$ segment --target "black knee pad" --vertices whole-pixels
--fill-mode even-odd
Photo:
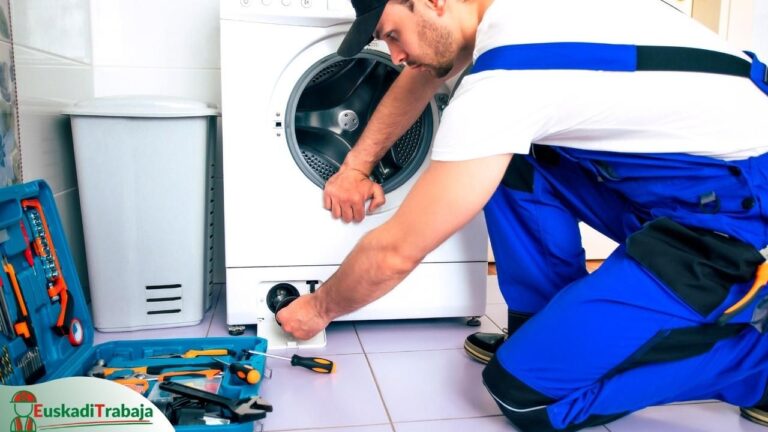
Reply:
[[[577,424],[569,425],[564,429],[556,429],[552,424],[547,412],[547,407],[557,401],[532,388],[508,372],[502,367],[497,358],[494,356],[483,371],[483,380],[486,387],[505,416],[522,432],[548,432],[563,431],[570,432],[611,422],[628,414],[629,413],[621,413],[609,415],[591,415],[583,422]]]
[[[546,407],[556,401],[530,387],[509,373],[502,367],[497,358],[493,357],[482,373],[484,383],[504,415],[522,432],[542,432],[555,431],[547,414]]]

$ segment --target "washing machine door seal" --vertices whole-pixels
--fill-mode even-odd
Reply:
[[[349,60],[332,53],[321,59],[308,68],[295,85],[289,99],[285,115],[286,140],[294,160],[305,176],[321,189],[329,178],[337,172],[347,154],[353,147],[365,128],[379,102],[402,69],[393,64],[387,54],[374,49],[367,49]],[[434,121],[437,117],[435,104],[428,104],[414,124],[398,139],[372,171],[370,179],[382,185],[385,194],[396,189],[404,184],[419,171],[429,151],[435,128]]]

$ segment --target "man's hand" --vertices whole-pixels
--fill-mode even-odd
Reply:
[[[291,334],[297,339],[302,340],[306,340],[311,338],[324,329],[331,321],[322,314],[318,303],[316,294],[307,294],[299,297],[284,308],[278,311],[276,318],[284,331]]]
[[[343,165],[337,173],[328,180],[325,186],[323,196],[325,209],[330,210],[334,219],[342,218],[343,222],[361,222],[365,216],[365,201],[371,200],[367,210],[369,213],[375,210],[385,203],[383,188],[378,184],[374,182],[362,171]]]

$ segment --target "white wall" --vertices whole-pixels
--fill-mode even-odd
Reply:
[[[219,40],[219,0],[91,0],[93,83],[94,96],[135,95],[160,95],[181,97],[221,105]],[[216,283],[224,283],[223,180],[221,168],[221,130],[217,141],[216,180],[216,253],[214,279]]]
[[[87,294],[88,287],[80,208],[72,148],[72,142],[68,119],[60,113],[62,109],[74,101],[92,97],[92,75],[90,60],[89,0],[10,0],[18,100],[19,141],[22,149],[22,180],[45,179],[52,188],[78,272]]]
[[[178,96],[220,105],[220,82],[218,0],[11,0],[18,85],[24,181],[42,178],[52,185],[81,280],[87,292],[87,271],[71,134],[67,117],[60,114],[63,108],[77,101],[102,96],[137,94]],[[217,205],[217,257],[215,265],[215,282],[224,282],[222,205]],[[223,199],[219,132],[216,180],[218,203]]]

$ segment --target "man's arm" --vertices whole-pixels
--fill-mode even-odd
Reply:
[[[302,296],[277,314],[284,330],[301,339],[310,338],[327,326],[334,319],[367,305],[390,291],[412,271],[426,255],[472,219],[483,207],[499,184],[512,155],[497,155],[479,159],[457,162],[433,162],[416,184],[398,211],[388,222],[364,236],[344,261],[338,271],[313,294]]]
[[[384,204],[385,200],[381,186],[370,180],[369,176],[376,164],[396,141],[414,123],[445,79],[434,78],[431,74],[413,70],[406,67],[391,86],[377,107],[366,128],[336,174],[327,181],[323,192],[324,207],[332,212],[333,218],[341,218],[346,222],[354,221],[359,222],[365,218],[365,200],[372,199],[367,211],[372,211]]]

